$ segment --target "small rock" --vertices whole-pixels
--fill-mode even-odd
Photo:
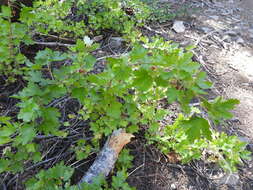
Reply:
[[[178,33],[182,33],[185,32],[185,28],[186,29],[184,25],[183,21],[175,21],[172,28],[173,28],[174,31]]]
[[[249,34],[249,36],[252,40],[253,38],[253,28],[248,30]]]
[[[237,32],[231,30],[224,33],[227,35],[232,36],[236,36],[237,34]]]
[[[232,41],[230,36],[228,35],[224,35],[222,39],[222,41],[227,42],[231,42]]]
[[[248,144],[247,147],[248,150],[252,152],[253,152],[253,144]]]
[[[175,184],[172,183],[170,187],[172,190],[176,190],[177,189]]]
[[[253,28],[251,28],[248,30],[252,35],[253,33]]]
[[[253,152],[253,143],[251,143],[251,139],[247,137],[245,137],[239,136],[238,139],[243,142],[247,143],[246,147],[248,150]],[[250,84],[248,83],[247,83],[248,85]]]
[[[197,18],[198,16],[197,15],[193,13],[193,14],[190,15],[192,19],[193,18]]]
[[[213,16],[208,16],[211,18],[217,21],[219,18],[219,16],[215,15],[211,15]]]
[[[243,142],[248,143],[246,144],[250,143],[250,139],[247,137],[239,136],[238,139]]]
[[[227,174],[223,177],[220,179],[219,184],[221,185],[226,184],[224,185],[234,186],[238,184],[239,180],[239,175],[236,173],[232,173],[234,174]]]
[[[123,42],[125,41],[123,38],[119,37],[111,37],[109,41],[109,43],[111,47],[111,48],[116,49],[121,47]]]
[[[244,40],[240,37],[235,41],[239,44],[243,44],[242,45],[244,44]]]
[[[205,33],[209,33],[209,32],[213,31],[213,29],[208,27],[202,27],[201,30]]]
[[[96,36],[92,39],[94,42],[98,42],[102,40],[103,39],[103,35],[98,35],[100,36]]]

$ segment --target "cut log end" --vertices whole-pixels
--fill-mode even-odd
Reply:
[[[80,186],[82,182],[83,183],[89,183],[91,184],[95,178],[101,175],[105,177],[108,175],[113,168],[120,152],[126,144],[130,142],[131,138],[134,137],[132,134],[126,133],[124,129],[117,129],[119,130],[115,130],[112,134],[107,140],[103,148],[98,155],[96,159],[88,171],[81,180],[79,184]]]

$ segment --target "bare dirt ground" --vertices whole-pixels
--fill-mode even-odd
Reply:
[[[190,25],[183,34],[175,34],[174,37],[186,44],[196,44],[197,46],[196,53],[197,59],[208,73],[214,84],[213,90],[216,94],[221,95],[227,98],[235,98],[239,99],[241,103],[234,111],[235,116],[234,121],[239,121],[236,125],[241,135],[246,136],[252,140],[253,140],[253,0],[221,0],[219,1],[212,1],[215,3],[211,3],[208,1],[203,1],[202,4],[197,3],[201,1],[191,1],[190,6],[196,6],[200,9],[193,17],[186,20]]]
[[[172,3],[171,8],[175,10],[183,5],[189,8],[189,10],[197,8],[194,14],[177,18],[170,23],[160,24],[156,24],[150,27],[149,31],[162,36],[166,39],[178,42],[184,46],[192,44],[196,44],[195,54],[194,59],[199,62],[204,70],[208,73],[209,77],[213,84],[211,99],[218,95],[228,98],[235,98],[240,100],[240,103],[234,111],[234,118],[230,121],[220,127],[220,129],[231,135],[236,135],[248,143],[248,150],[253,151],[253,0],[174,0],[163,0],[162,3]],[[245,162],[245,166],[240,167],[238,173],[232,174],[225,174],[214,166],[203,164],[200,162],[193,162],[188,165],[169,164],[164,156],[155,151],[155,149],[143,147],[136,142],[130,146],[136,156],[134,164],[135,168],[129,177],[129,182],[139,190],[228,190],[253,190],[253,161]],[[185,28],[184,32],[177,33],[173,29],[173,21],[183,21]]]

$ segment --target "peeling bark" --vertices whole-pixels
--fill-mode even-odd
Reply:
[[[92,165],[89,169],[87,173],[83,176],[79,183],[80,184],[85,182],[86,183],[92,184],[94,179],[100,175],[107,176],[113,168],[120,152],[124,146],[125,145],[130,142],[130,138],[135,137],[131,134],[127,133],[122,129],[117,129],[119,130],[114,131],[110,137],[107,140],[103,148]]]

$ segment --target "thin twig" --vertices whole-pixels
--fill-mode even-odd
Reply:
[[[128,174],[128,177],[131,175],[140,168],[144,166],[144,163],[142,164],[141,165],[137,167],[132,171]]]
[[[97,58],[97,61],[102,60],[108,58],[117,58],[121,56],[124,56],[124,54],[117,54],[113,55],[105,56]]]
[[[75,43],[75,41],[71,39],[57,36],[49,34],[35,33],[40,35],[43,36],[50,37],[56,39],[64,41],[69,42]]]
[[[48,46],[57,46],[68,47],[72,47],[75,45],[71,44],[67,44],[56,42],[34,42],[34,44]]]
[[[155,30],[150,27],[145,25],[144,27],[143,25],[144,28],[152,32],[155,32],[157,34],[164,34],[166,33]]]

